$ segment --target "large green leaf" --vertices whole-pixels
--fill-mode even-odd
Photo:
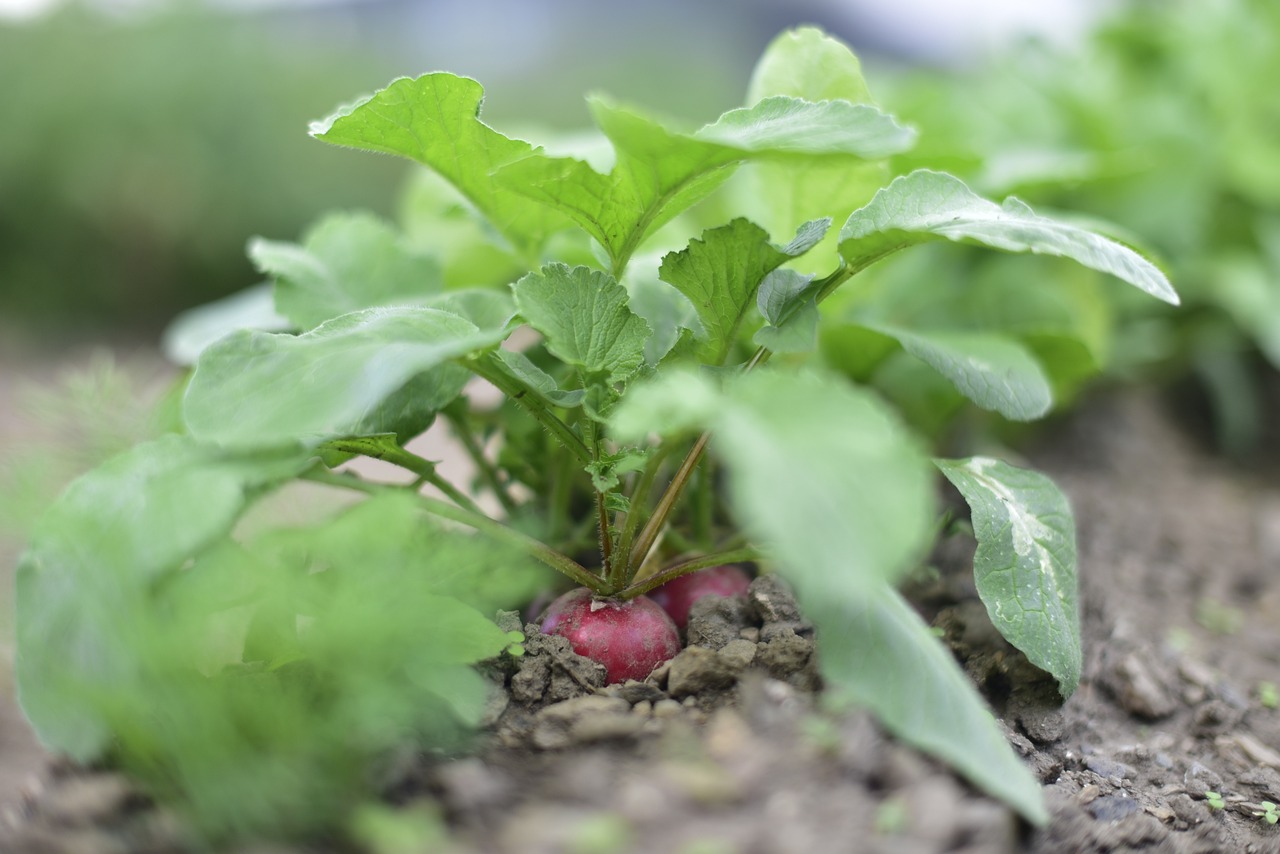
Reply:
[[[1052,405],[1052,392],[1048,380],[1036,359],[1013,338],[999,334],[945,330],[911,331],[887,325],[869,324],[870,329],[898,340],[907,352],[923,361],[948,379],[960,393],[981,408],[997,412],[1009,419],[1026,421],[1042,417]]]
[[[348,312],[381,305],[415,303],[442,290],[442,275],[438,264],[432,257],[414,252],[395,229],[368,213],[340,213],[327,216],[308,231],[301,245],[256,239],[249,244],[249,255],[261,272],[275,278],[275,308],[302,330],[310,329],[329,319]]]
[[[520,253],[532,256],[548,236],[568,223],[558,214],[503,186],[492,174],[500,165],[531,155],[536,150],[526,142],[510,139],[481,122],[479,116],[484,90],[476,80],[441,72],[397,80],[378,92],[311,124],[311,135],[327,142],[406,157],[428,166],[452,183]]]
[[[176,569],[229,530],[253,496],[264,487],[294,475],[309,463],[309,455],[298,451],[237,456],[188,438],[172,435],[137,446],[76,480],[43,517],[20,564],[17,578],[18,680],[22,705],[44,743],[83,761],[97,755],[109,735],[96,710],[78,703],[82,684],[96,685],[99,691],[124,690],[135,663],[123,640],[124,629],[142,613],[146,595],[159,575]]]
[[[978,457],[961,460],[935,460],[936,465],[969,502],[978,547],[974,564],[976,584],[995,627],[1034,664],[1056,677],[1063,697],[1069,697],[1078,685],[1082,664],[1074,520],[1067,499],[1050,479],[1037,472],[1020,469],[990,458]]]
[[[928,540],[933,508],[930,467],[920,448],[886,407],[872,395],[831,376],[808,373],[792,374],[763,370],[739,377],[718,391],[708,378],[681,371],[631,391],[619,406],[613,422],[618,439],[638,441],[654,430],[665,434],[708,428],[714,433],[710,451],[721,459],[729,476],[728,496],[736,516],[751,535],[770,547],[792,576],[837,598],[855,598],[869,586],[898,577],[920,553]]]
[[[525,276],[512,286],[520,313],[531,326],[545,336],[547,348],[563,361],[592,374],[605,375],[610,383],[621,381],[632,375],[643,361],[645,344],[651,334],[647,322],[630,310],[628,292],[608,274],[582,266],[573,268],[555,262]]]
[[[615,272],[621,271],[646,236],[715,189],[738,163],[748,159],[801,155],[809,158],[836,157],[880,158],[909,146],[912,134],[873,107],[837,101],[816,103],[781,96],[767,99],[749,108],[733,110],[692,134],[675,132],[656,120],[596,98],[591,104],[597,123],[616,148],[616,163],[607,176],[581,160],[534,155],[508,165],[498,173],[499,180],[514,191],[524,193],[573,219],[608,251]]]
[[[639,439],[653,430],[668,435],[702,429],[712,430],[710,449],[725,467],[731,509],[748,534],[766,547],[779,572],[792,582],[822,644],[821,664],[831,697],[866,704],[897,735],[947,760],[982,788],[1007,800],[1032,821],[1043,823],[1046,816],[1035,779],[1009,748],[989,711],[948,652],[890,586],[893,579],[913,563],[929,540],[933,505],[929,462],[890,410],[869,393],[830,376],[759,371],[735,378],[720,391],[707,377],[692,373],[672,373],[652,384],[634,389],[614,413],[614,429],[620,439]]]
[[[313,445],[341,436],[404,431],[405,415],[440,409],[460,392],[467,375],[450,361],[489,348],[506,337],[506,328],[482,330],[457,315],[431,308],[396,307],[369,309],[341,316],[299,336],[244,332],[227,337],[203,352],[184,398],[184,417],[193,435],[231,445],[262,446],[298,441]],[[411,394],[396,398],[396,394],[412,382]]]
[[[1111,274],[1168,303],[1178,304],[1178,296],[1159,269],[1130,248],[1089,231],[1034,213],[1027,205],[1012,196],[1001,206],[977,196],[957,177],[928,170],[919,170],[898,178],[876,195],[869,204],[851,214],[840,233],[840,253],[848,265],[858,268],[910,245],[942,239],[979,245],[1010,252],[1030,252],[1070,258],[1087,267]]]
[[[820,665],[827,685],[826,696],[833,702],[855,702],[871,709],[887,729],[903,740],[945,760],[983,790],[1009,804],[1033,824],[1045,825],[1049,818],[1037,779],[1010,748],[993,716],[951,654],[896,591],[885,585],[856,599],[835,600],[802,583],[796,583],[797,594],[806,614],[816,625],[821,646]]]
[[[813,217],[826,216],[842,222],[856,208],[866,203],[889,178],[887,164],[878,160],[864,161],[856,157],[794,158],[782,161],[748,163],[742,200],[752,215],[774,233],[786,233]],[[754,69],[746,103],[753,104],[772,96],[789,96],[814,102],[839,100],[856,104],[874,104],[857,58],[847,46],[814,27],[802,27],[779,34],[769,45]],[[805,270],[828,271],[837,264],[836,236],[833,232],[800,264]]]
[[[771,243],[767,232],[745,219],[736,219],[724,226],[708,230],[681,251],[667,254],[659,271],[662,279],[675,287],[691,301],[699,316],[705,335],[698,343],[696,353],[700,361],[714,365],[723,364],[737,339],[739,329],[754,307],[757,289],[768,274],[811,248],[822,238],[830,224],[827,219],[808,222],[801,226],[792,242],[781,248]]]

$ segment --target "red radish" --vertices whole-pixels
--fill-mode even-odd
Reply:
[[[751,580],[744,570],[734,565],[720,565],[677,577],[647,594],[668,613],[681,631],[686,628],[690,610],[694,602],[708,595],[724,596],[745,595]]]
[[[577,588],[556,599],[548,608],[543,618],[541,630],[544,634],[557,634],[567,638],[576,653],[603,664],[610,684],[632,679],[643,680],[660,664],[674,657],[680,650],[679,632],[665,611],[644,595],[626,601],[596,598],[588,588]]]

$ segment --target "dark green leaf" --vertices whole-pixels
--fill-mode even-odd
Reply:
[[[994,624],[1013,645],[1024,652],[1032,663],[1055,676],[1063,697],[1069,697],[1078,685],[1082,664],[1074,520],[1067,499],[1049,478],[1037,472],[1019,469],[990,458],[976,457],[962,460],[935,460],[936,465],[964,496],[971,509],[973,526],[978,542],[974,565],[978,590]]]

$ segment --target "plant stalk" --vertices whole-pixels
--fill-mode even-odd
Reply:
[[[513,515],[517,509],[517,505],[506,485],[499,475],[498,470],[485,454],[484,450],[476,440],[475,436],[468,427],[464,415],[446,413],[446,417],[454,429],[454,434],[476,466],[486,484],[495,495],[508,516]]]
[[[679,562],[641,579],[635,579],[627,586],[614,595],[618,598],[629,599],[646,593],[676,578],[704,568],[726,564],[739,563],[754,560],[759,557],[759,551],[750,547],[740,547],[712,553]]]
[[[521,406],[541,424],[566,448],[585,465],[592,461],[592,456],[586,445],[561,418],[557,416],[539,394],[519,380],[489,361],[495,357],[490,356],[467,360],[462,363],[479,376],[491,383],[517,404]]]
[[[385,461],[416,474],[418,478],[413,485],[415,489],[425,483],[434,486],[463,509],[476,514],[485,515],[482,509],[468,496],[451,483],[438,474],[435,463],[397,446],[388,446],[365,442],[360,439],[342,439],[328,442],[329,447],[339,452],[356,454]]]

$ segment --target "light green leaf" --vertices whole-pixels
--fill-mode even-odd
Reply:
[[[766,231],[744,219],[736,219],[727,225],[705,231],[700,239],[694,239],[684,250],[667,254],[659,271],[661,278],[675,287],[689,299],[698,313],[705,335],[695,348],[698,359],[706,364],[721,365],[728,358],[743,323],[751,312],[758,287],[769,273],[808,250],[820,240],[830,221],[820,220],[803,224],[792,242],[782,248],[772,244]]]
[[[774,233],[785,233],[813,216],[829,216],[842,223],[853,210],[866,203],[889,178],[887,164],[879,159],[868,162],[849,157],[749,163],[744,176],[742,200],[754,218]],[[813,27],[803,27],[782,33],[771,42],[754,69],[746,103],[755,103],[772,96],[790,96],[815,102],[840,100],[856,104],[874,104],[863,76],[859,60],[846,45]],[[807,271],[826,272],[838,263],[834,232],[799,264]]]
[[[180,313],[163,332],[162,349],[168,360],[185,367],[192,365],[206,347],[228,334],[244,329],[252,329],[269,332],[284,331],[291,328],[290,321],[275,311],[272,285],[265,283]]]
[[[537,150],[525,142],[507,138],[478,119],[484,90],[475,80],[446,73],[432,73],[414,79],[400,78],[375,94],[362,99],[311,125],[311,135],[327,142],[411,158],[431,168],[452,183],[521,254],[532,255],[551,233],[567,225],[560,215],[503,186],[492,175],[499,166],[532,154]]]
[[[706,334],[691,301],[678,290],[655,276],[636,277],[629,273],[628,280],[623,283],[629,293],[631,309],[648,323],[653,333],[646,343],[644,356],[647,364],[655,367],[677,345],[686,333],[693,338],[704,338]]]
[[[870,329],[898,340],[907,352],[925,362],[948,379],[960,393],[981,408],[996,412],[1012,420],[1026,421],[1042,417],[1052,405],[1052,392],[1048,380],[1036,359],[1017,341],[1005,335],[959,331],[911,331],[883,324],[867,324]]]
[[[871,709],[886,728],[900,738],[946,761],[981,789],[1013,806],[1027,820],[1042,827],[1049,819],[1036,778],[1011,749],[995,719],[953,657],[897,592],[885,585],[856,599],[835,599],[798,581],[795,589],[806,616],[815,623],[822,648],[820,662],[830,702],[854,702]]]
[[[77,701],[83,689],[71,687],[88,683],[103,692],[122,690],[135,666],[120,629],[136,618],[153,583],[227,533],[250,500],[263,488],[302,471],[311,455],[298,451],[236,456],[186,437],[172,435],[136,447],[75,480],[42,519],[20,564],[17,577],[18,682],[22,705],[45,745],[83,761],[95,757],[110,736],[96,710]]]
[[[312,445],[347,435],[394,432],[397,420],[442,408],[460,392],[466,376],[450,361],[492,347],[504,338],[507,330],[482,330],[459,316],[435,309],[415,307],[373,308],[341,316],[299,336],[244,332],[227,337],[203,352],[184,398],[184,417],[193,435],[230,445],[263,446],[299,441]],[[412,383],[402,397],[395,395]]]
[[[829,695],[838,700],[851,700],[867,705],[897,735],[947,760],[982,788],[1008,801],[1031,821],[1043,824],[1047,818],[1035,779],[1009,748],[991,714],[954,660],[889,584],[926,546],[933,514],[930,464],[890,411],[871,394],[831,377],[807,373],[795,375],[762,370],[736,378],[719,391],[705,376],[679,372],[632,391],[618,407],[613,424],[619,439],[640,438],[653,429],[668,434],[696,427],[713,431],[709,448],[725,466],[732,510],[747,532],[768,548],[779,572],[793,584],[807,615],[815,623],[823,652],[821,661]]]
[[[499,329],[507,327],[513,320],[517,313],[514,300],[509,291],[492,288],[466,288],[446,292],[425,300],[424,305],[453,313],[463,317],[482,329]]]
[[[642,364],[645,345],[651,333],[647,323],[629,309],[627,291],[608,274],[585,267],[572,268],[555,262],[526,275],[512,286],[520,313],[531,326],[546,337],[546,347],[560,359],[589,373],[606,375],[609,383],[624,381]]]
[[[248,253],[261,272],[275,279],[275,308],[299,329],[308,330],[329,319],[363,308],[419,303],[442,289],[442,273],[434,258],[412,252],[395,229],[368,213],[340,213],[327,216],[308,231],[301,245],[258,239],[250,241]]]
[[[816,348],[819,316],[816,298],[821,283],[815,283],[814,277],[786,268],[772,271],[762,282],[758,292],[757,305],[767,324],[756,332],[753,342],[776,352],[809,352]]]
[[[777,96],[749,108],[731,111],[691,135],[672,131],[656,120],[596,98],[590,103],[598,124],[617,150],[614,169],[605,176],[578,159],[531,156],[501,169],[497,178],[507,186],[566,214],[600,243],[610,255],[615,272],[622,270],[646,236],[717,188],[742,160],[792,155],[878,158],[910,145],[911,134],[875,108],[836,101],[817,103]]]
[[[615,453],[604,454],[584,467],[587,473],[591,476],[594,488],[602,493],[617,489],[623,475],[641,470],[645,466],[650,454],[647,449],[624,448]]]
[[[510,373],[550,402],[558,406],[569,408],[580,406],[586,393],[584,389],[562,390],[554,378],[540,369],[523,353],[503,349],[499,349],[494,353]]]
[[[975,195],[957,177],[928,170],[918,170],[894,180],[866,206],[852,213],[840,234],[840,253],[848,264],[856,269],[905,247],[926,241],[943,239],[986,246],[1008,252],[1030,252],[1070,258],[1087,267],[1111,274],[1166,302],[1177,304],[1179,298],[1162,272],[1132,249],[1096,234],[1034,213],[1025,203],[1011,197],[1001,206]]]
[[[616,439],[640,439],[654,430],[667,434],[698,428],[712,431],[710,451],[721,459],[729,475],[728,494],[734,513],[747,531],[771,548],[789,574],[836,598],[856,598],[861,590],[899,575],[927,544],[933,507],[930,466],[920,449],[889,411],[874,396],[827,375],[760,370],[735,378],[721,392],[706,378],[681,371],[629,393],[617,408],[613,421]]]
[[[971,509],[973,526],[978,542],[975,564],[976,585],[995,627],[1033,663],[1055,677],[1064,698],[1070,696],[1078,685],[1082,664],[1074,520],[1067,499],[1050,479],[1037,472],[1019,469],[990,458],[978,457],[961,460],[935,460],[935,464],[963,495]]]

